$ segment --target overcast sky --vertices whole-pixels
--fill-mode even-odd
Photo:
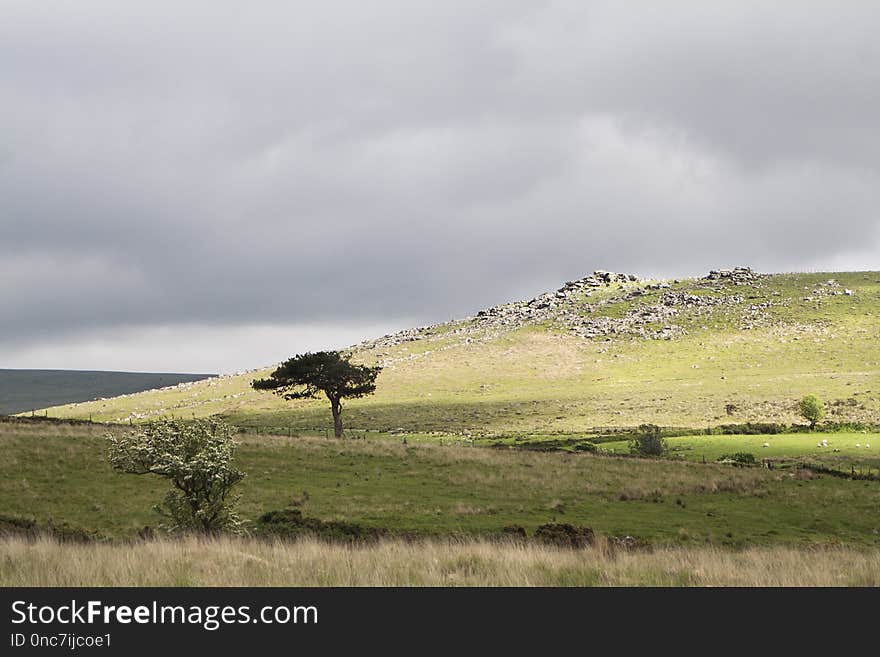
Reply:
[[[0,1],[0,367],[223,372],[271,364],[305,349],[340,346],[396,328],[465,316],[487,305],[533,295],[599,268],[656,276],[699,275],[711,268],[744,264],[766,271],[880,268],[880,6],[876,1],[548,2],[513,0],[242,2],[175,0]]]

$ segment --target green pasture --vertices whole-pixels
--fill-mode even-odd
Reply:
[[[825,461],[845,458],[855,463],[862,462],[871,463],[880,462],[880,433],[863,432],[849,433],[831,433],[816,432],[766,435],[703,435],[666,438],[671,455],[693,461],[713,461],[723,456],[739,452],[753,453],[758,461],[765,458],[800,458]],[[627,441],[603,442],[600,448],[617,453],[629,452]],[[827,447],[821,445],[823,440],[827,440]]]
[[[246,523],[253,523],[260,514],[296,503],[309,516],[350,521],[415,535],[483,534],[499,532],[504,526],[519,525],[531,530],[547,521],[587,525],[606,535],[630,535],[661,543],[748,545],[770,543],[880,545],[880,482],[849,480],[792,469],[772,470],[670,460],[652,460],[560,452],[542,453],[451,444],[411,443],[372,438],[360,441],[302,437],[296,438],[242,435],[237,460],[248,476],[241,488],[241,511]],[[166,485],[156,477],[118,474],[106,464],[101,428],[0,424],[0,514],[67,523],[117,537],[129,537],[145,526],[156,526],[159,519],[150,507],[161,499]]]

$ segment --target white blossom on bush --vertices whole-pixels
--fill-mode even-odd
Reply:
[[[156,510],[170,520],[162,527],[174,532],[213,532],[236,530],[240,523],[234,509],[239,497],[232,494],[232,489],[244,478],[245,473],[230,466],[236,445],[229,426],[217,420],[209,419],[189,422],[166,420],[150,423],[134,433],[122,435],[106,434],[110,463],[117,471],[133,474],[154,474],[168,479],[173,486]]]

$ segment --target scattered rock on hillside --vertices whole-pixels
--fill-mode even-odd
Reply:
[[[454,328],[447,333],[453,337],[461,337],[469,335],[479,335],[489,337],[497,337],[498,333],[492,334],[492,330],[505,332],[527,325],[554,319],[563,305],[568,304],[574,299],[588,298],[595,290],[615,284],[637,283],[639,279],[634,275],[597,270],[590,275],[575,281],[570,281],[557,290],[539,295],[530,300],[498,305],[478,312],[471,323]],[[428,337],[427,326],[414,329],[409,329],[357,344],[354,348],[366,350],[396,346]],[[451,326],[454,322],[448,322],[437,327]],[[592,310],[588,305],[584,310],[588,311]]]
[[[806,296],[802,297],[802,301],[811,303],[820,301],[828,297],[843,295],[852,296],[855,294],[852,289],[844,288],[834,279],[830,279],[826,282],[814,285],[812,289],[805,286],[804,290],[810,293]]]
[[[597,270],[592,274],[579,280],[566,282],[562,287],[555,291],[545,293],[527,301],[500,305],[478,312],[476,318],[483,323],[496,323],[503,326],[518,325],[550,319],[553,311],[559,306],[574,298],[589,298],[595,290],[617,283],[627,283],[638,282],[638,277],[631,274],[616,273]]]
[[[633,308],[624,316],[620,318],[602,316],[596,317],[585,317],[576,313],[568,313],[559,317],[560,321],[581,337],[592,338],[620,335],[628,335],[651,339],[671,339],[686,333],[684,327],[667,323],[685,309],[690,315],[703,314],[718,306],[731,307],[742,304],[743,298],[738,295],[719,296],[697,295],[671,290],[664,293],[659,302],[653,305],[640,305]],[[631,300],[643,295],[636,289],[623,298]]]
[[[598,270],[583,278],[567,282],[559,289],[539,295],[529,300],[507,303],[485,309],[463,322],[449,322],[432,328],[448,327],[443,335],[457,340],[439,349],[446,349],[476,341],[490,340],[527,325],[554,322],[587,339],[622,335],[652,339],[670,339],[685,334],[687,330],[669,321],[685,310],[689,316],[707,314],[716,308],[740,306],[745,301],[741,295],[724,294],[726,284],[742,285],[757,284],[763,276],[747,266],[714,270],[697,282],[706,283],[703,287],[717,294],[693,294],[672,289],[672,283],[665,281],[643,282],[635,275]],[[429,326],[402,331],[358,344],[355,348],[365,350],[392,347],[426,338],[432,334]],[[634,301],[654,291],[664,291],[657,303],[635,305],[622,318],[595,314],[601,307],[623,301]],[[764,311],[771,303],[750,305],[744,312],[741,328],[752,328],[768,317]],[[594,303],[588,301],[597,291],[618,285],[619,294],[611,298],[604,294]],[[424,356],[426,352],[397,357],[392,360],[412,360]],[[392,362],[386,354],[377,354],[385,364]]]
[[[421,328],[406,329],[393,334],[388,334],[376,339],[365,341],[358,344],[355,348],[364,349],[370,349],[396,346],[407,342],[411,342],[420,340],[426,337],[425,329],[430,327],[419,327]]]
[[[755,272],[749,267],[736,267],[732,269],[711,270],[702,280],[729,282],[736,284],[750,284],[756,282],[763,276]]]

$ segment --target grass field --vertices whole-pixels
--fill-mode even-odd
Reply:
[[[741,452],[753,453],[757,460],[764,458],[801,458],[811,461],[876,468],[880,461],[880,432],[824,432],[763,435],[726,435],[670,437],[666,439],[672,456],[694,461],[714,461],[725,455]],[[610,441],[601,443],[601,448],[616,453],[626,453],[629,449],[626,441]],[[827,447],[819,446],[823,439],[827,441]]]
[[[153,541],[122,545],[117,544],[63,545],[47,539],[32,543],[14,539],[0,539],[0,586],[492,586],[880,586],[880,552],[837,547],[809,550],[778,547],[735,550],[712,548],[666,548],[648,552],[613,551],[603,545],[581,550],[480,541],[382,542],[376,545],[350,547],[305,540],[292,543],[276,543],[230,538],[218,540]]]
[[[293,438],[244,435],[236,459],[248,475],[242,487],[241,514],[250,524],[265,511],[287,507],[295,497],[305,514],[327,520],[343,520],[411,535],[494,534],[510,524],[530,529],[552,521],[589,526],[604,536],[632,535],[659,544],[708,544],[734,546],[779,544],[807,545],[822,544],[880,546],[880,481],[852,481],[793,469],[781,470],[557,452],[544,453],[425,443],[404,445],[390,440],[351,441],[319,438]],[[5,458],[0,463],[0,508],[6,514],[66,522],[116,537],[131,537],[144,526],[158,524],[150,506],[160,500],[166,486],[156,478],[114,473],[105,461],[101,427],[75,427],[0,423],[0,444]]]

